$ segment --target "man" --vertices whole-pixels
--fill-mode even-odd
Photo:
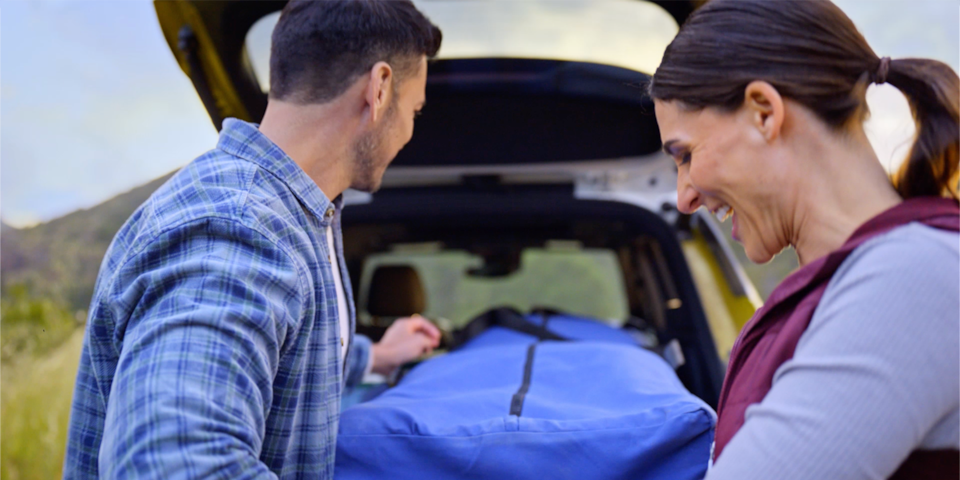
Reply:
[[[440,332],[420,317],[401,319],[372,348],[368,339],[353,335],[355,319],[350,284],[343,262],[340,228],[341,193],[349,187],[375,192],[389,163],[412,136],[414,117],[424,104],[427,59],[437,54],[442,34],[408,1],[341,0],[318,2],[291,2],[286,6],[273,33],[270,100],[260,127],[234,119],[225,120],[217,148],[188,164],[141,206],[120,230],[105,257],[94,293],[75,391],[64,471],[64,478],[332,478],[341,391],[371,370],[385,374],[437,346]]]

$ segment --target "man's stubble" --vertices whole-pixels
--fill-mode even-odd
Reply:
[[[390,128],[395,120],[397,110],[396,105],[396,97],[385,113],[383,120],[377,128],[362,135],[355,143],[353,147],[353,177],[351,188],[361,191],[372,193],[379,190],[386,165],[378,164],[376,157]],[[392,158],[386,160],[387,165],[393,159]]]

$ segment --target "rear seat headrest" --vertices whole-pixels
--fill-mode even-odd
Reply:
[[[367,310],[370,315],[380,317],[403,317],[424,312],[426,306],[425,293],[421,280],[416,270],[406,265],[385,265],[377,268],[372,277],[367,296]]]

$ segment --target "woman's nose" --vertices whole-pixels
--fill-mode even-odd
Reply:
[[[691,214],[701,206],[701,197],[699,193],[690,182],[688,174],[684,170],[686,169],[682,169],[678,172],[677,183],[677,207],[679,211],[685,214]]]

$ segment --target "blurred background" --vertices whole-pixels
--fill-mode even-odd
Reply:
[[[152,2],[145,0],[111,1],[0,1],[0,179],[0,327],[0,479],[54,478],[60,475],[71,398],[87,308],[101,260],[113,236],[129,215],[175,170],[214,146],[218,135],[189,80],[180,69],[162,36]],[[627,0],[461,2],[457,13],[436,0],[416,1],[450,38],[457,32],[488,39],[485,44],[445,43],[443,57],[469,56],[478,49],[528,57],[548,52],[652,72],[674,31],[618,12]],[[960,62],[960,7],[955,0],[837,0],[838,4],[855,22],[879,56],[936,58],[957,69]],[[895,169],[908,149],[914,126],[905,99],[891,86],[871,86],[867,96],[873,114],[866,128],[880,160],[889,169]],[[797,265],[794,254],[787,250],[766,266],[751,265],[736,246],[735,251],[763,297]],[[259,77],[265,79],[272,19],[254,27],[247,40]],[[639,44],[636,35],[617,34],[635,29],[651,40]],[[600,1],[611,5],[604,9],[595,8]]]

